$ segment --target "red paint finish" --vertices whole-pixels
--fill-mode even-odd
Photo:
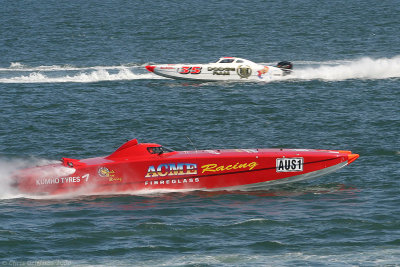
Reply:
[[[153,65],[148,65],[144,67],[146,68],[146,69],[151,72],[154,72],[154,69],[157,67]]]
[[[332,172],[354,161],[359,155],[348,151],[301,149],[233,149],[190,151],[170,151],[157,144],[139,143],[134,139],[124,144],[109,156],[78,160],[65,158],[59,164],[55,164],[21,170],[15,175],[16,185],[21,192],[36,194],[59,194],[73,192],[80,192],[84,194],[99,193],[121,193],[129,191],[165,189],[174,190],[188,189],[192,190],[237,188],[262,184],[272,181],[280,181],[289,182],[299,178],[308,178]]]

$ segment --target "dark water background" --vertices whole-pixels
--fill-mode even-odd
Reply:
[[[400,261],[400,196],[399,192],[400,126],[400,6],[397,0],[369,1],[288,1],[196,1],[0,1],[0,258],[0,265],[57,265],[218,266],[388,266],[398,266]],[[310,181],[251,192],[172,192],[163,194],[83,196],[59,198],[40,198],[18,194],[10,186],[10,173],[17,168],[38,162],[56,160],[62,157],[82,158],[107,155],[131,137],[143,142],[155,142],[180,150],[216,148],[249,148],[272,147],[333,149],[351,150],[361,155],[359,159],[339,172]],[[147,63],[204,63],[214,61],[221,56],[238,56],[260,63],[274,64],[282,59],[294,62],[295,73],[288,79],[259,83],[192,83],[159,78],[143,69]]]

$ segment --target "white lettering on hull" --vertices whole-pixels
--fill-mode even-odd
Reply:
[[[38,186],[55,184],[59,184],[76,183],[80,183],[81,181],[86,182],[89,180],[89,174],[86,174],[82,176],[67,177],[53,178],[46,178],[36,179],[36,185]]]
[[[154,185],[163,185],[178,184],[193,183],[197,183],[201,180],[198,178],[187,178],[181,179],[183,178],[180,178],[176,179],[171,179],[159,180],[155,180],[145,181],[145,186]]]

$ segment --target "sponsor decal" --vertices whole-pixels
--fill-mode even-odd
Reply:
[[[53,184],[61,184],[74,183],[87,182],[89,179],[89,174],[84,174],[86,175],[78,176],[63,177],[53,178],[46,178],[36,179],[36,184],[37,186]]]
[[[258,77],[261,78],[265,75],[263,74],[265,74],[269,71],[269,67],[267,66],[264,67],[264,68],[258,71]]]
[[[303,171],[304,159],[301,157],[297,158],[277,158],[276,161],[276,172],[299,172]]]
[[[118,177],[115,177],[115,171],[113,170],[109,170],[108,168],[104,167],[100,167],[98,170],[98,174],[100,177],[104,177],[108,178],[109,182],[114,182],[114,181],[118,182],[122,182],[122,178]]]
[[[156,167],[152,165],[148,167],[148,170],[146,175],[144,176],[147,178],[155,178],[169,176],[175,176],[192,175],[196,175],[197,173],[197,164],[189,163],[164,163],[166,164],[161,164]]]
[[[252,69],[249,66],[245,65],[240,65],[237,69],[237,74],[242,78],[246,78],[250,77],[252,73]]]
[[[98,173],[100,177],[108,177],[111,175],[109,174],[114,174],[114,171],[109,172],[111,171],[107,168],[105,167],[101,167],[98,169]]]
[[[178,68],[178,73],[183,74],[200,74],[202,69],[202,67],[198,66],[191,67],[189,66],[182,66],[179,70]]]
[[[197,178],[187,178],[181,179],[183,178],[173,179],[169,179],[155,180],[145,181],[145,186],[152,185],[163,185],[178,184],[193,183],[197,183],[201,180],[200,179],[196,177]]]
[[[257,162],[243,163],[237,162],[236,164],[226,165],[219,165],[214,163],[201,166],[202,172],[202,173],[209,172],[217,172],[235,170],[246,169],[251,170],[255,168],[258,164]]]
[[[208,67],[207,71],[212,71],[213,73],[213,75],[230,75],[230,71],[234,71],[237,69],[230,67]]]
[[[160,67],[160,69],[174,69],[174,67],[172,67],[166,66],[168,67],[163,66],[165,67]]]

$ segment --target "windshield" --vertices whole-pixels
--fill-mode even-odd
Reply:
[[[221,63],[230,63],[234,62],[235,59],[231,58],[227,59],[222,59],[218,62]]]
[[[160,154],[164,153],[173,152],[175,151],[169,148],[160,146],[161,147],[148,147],[147,150],[148,150],[150,154]]]

